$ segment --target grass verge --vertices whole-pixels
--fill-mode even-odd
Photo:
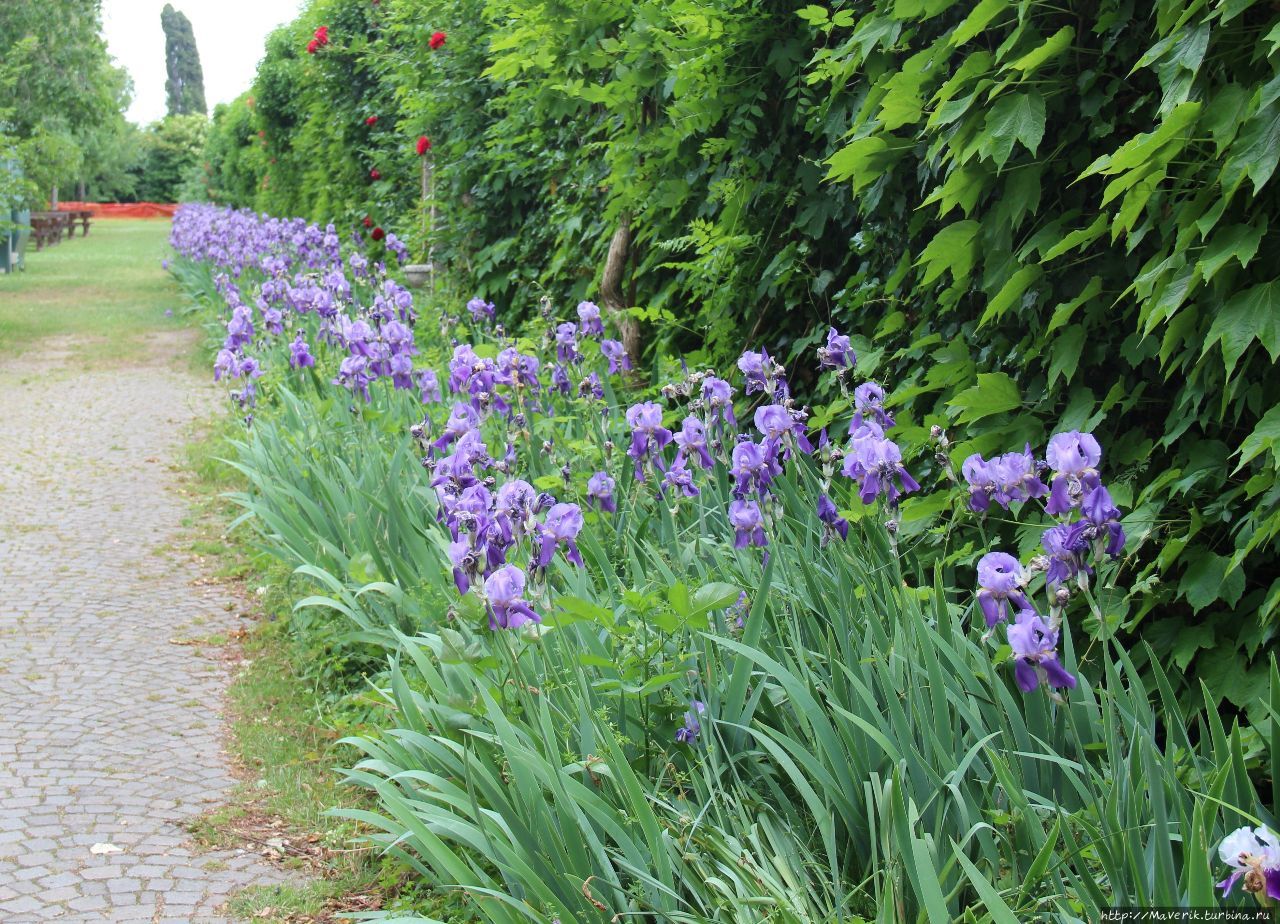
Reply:
[[[192,503],[189,551],[202,557],[212,576],[233,589],[247,618],[245,630],[227,641],[237,666],[229,693],[229,751],[243,778],[228,803],[194,822],[190,829],[197,842],[210,848],[236,846],[255,851],[301,874],[299,885],[249,887],[233,898],[228,910],[239,917],[282,924],[337,924],[362,911],[388,910],[458,922],[471,918],[453,897],[434,893],[394,858],[378,856],[360,843],[360,826],[326,814],[335,806],[369,808],[368,794],[341,786],[336,768],[356,761],[359,754],[338,742],[344,736],[373,728],[382,708],[370,696],[337,696],[318,683],[307,644],[290,627],[291,604],[301,589],[283,564],[251,546],[248,530],[227,531],[236,510],[223,495],[239,487],[234,470],[219,460],[236,425],[228,418],[197,435],[187,446],[186,463]]]
[[[148,351],[148,334],[158,330],[178,330],[186,326],[176,310],[183,300],[175,280],[160,265],[166,253],[170,222],[157,220],[107,220],[94,222],[89,237],[78,237],[37,253],[29,250],[26,271],[0,276],[0,356],[16,355],[49,337],[73,338],[74,363],[78,367],[135,361]],[[174,308],[174,317],[164,314]]]

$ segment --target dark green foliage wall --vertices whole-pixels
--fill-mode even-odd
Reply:
[[[167,79],[166,83],[167,111],[169,115],[207,114],[207,109],[203,79],[203,72],[192,26],[187,16],[166,3],[161,13],[161,22],[165,37]]]
[[[226,201],[355,226],[366,217],[426,249],[416,137],[431,137],[437,222],[430,236],[435,261],[518,320],[544,290],[563,302],[596,295],[611,236],[625,221],[633,235],[623,293],[645,312],[645,344],[654,368],[670,349],[723,363],[744,344],[807,355],[830,322],[859,336],[862,369],[891,388],[903,439],[923,480],[940,477],[926,438],[931,424],[948,429],[954,462],[1076,426],[1099,434],[1131,536],[1122,589],[1104,595],[1089,632],[1144,639],[1182,678],[1190,701],[1201,677],[1239,708],[1254,708],[1265,680],[1261,657],[1277,630],[1280,432],[1280,299],[1275,170],[1280,151],[1280,11],[1269,1],[882,0],[802,5],[764,0],[382,0],[313,0],[299,20],[273,35],[251,96],[217,123],[207,154],[212,186]],[[972,581],[973,546],[954,547],[928,502],[904,506],[903,537],[961,586]],[[994,520],[984,525],[994,544],[1036,540]],[[309,55],[305,46],[318,26],[329,26],[330,44]],[[427,39],[439,29],[448,41],[433,51]]]

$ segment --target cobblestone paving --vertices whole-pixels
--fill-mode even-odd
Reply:
[[[223,800],[234,783],[221,746],[221,708],[229,671],[212,650],[172,643],[234,629],[237,619],[225,590],[196,584],[198,567],[174,547],[185,508],[167,464],[174,461],[189,422],[212,409],[217,394],[193,376],[174,371],[163,357],[174,346],[159,341],[155,363],[126,369],[79,372],[56,350],[0,364],[0,923],[57,922],[211,922],[229,920],[217,910],[240,886],[285,878],[253,854],[236,851],[200,853],[190,842],[181,824]]]

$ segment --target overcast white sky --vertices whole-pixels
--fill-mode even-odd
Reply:
[[[295,18],[304,0],[168,0],[176,9],[186,14],[192,24],[203,70],[207,101],[210,111],[218,102],[229,102],[249,87],[263,51],[265,38],[276,27]],[[164,37],[159,17],[166,0],[102,0],[104,31],[110,54],[129,71],[134,83],[134,100],[127,114],[130,120],[144,125],[166,115],[165,86],[166,79]]]

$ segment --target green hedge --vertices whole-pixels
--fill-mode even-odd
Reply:
[[[609,240],[625,219],[633,232],[623,297],[646,310],[648,357],[721,358],[745,339],[783,352],[810,348],[829,323],[860,334],[862,364],[892,387],[903,441],[923,459],[930,425],[949,429],[954,461],[1074,426],[1098,432],[1131,531],[1125,595],[1112,597],[1090,631],[1141,638],[1178,677],[1204,679],[1257,721],[1266,677],[1261,656],[1277,632],[1280,434],[1280,282],[1273,277],[1278,238],[1269,227],[1280,147],[1280,10],[1256,0],[1033,2],[1029,0],[891,0],[804,6],[764,0],[653,0],[561,3],[531,0],[312,0],[298,21],[273,34],[252,93],[217,117],[208,155],[213,196],[279,214],[301,214],[355,228],[365,217],[426,249],[416,137],[432,138],[436,213],[430,253],[459,290],[497,300],[517,320],[533,307],[515,295],[545,287],[562,302],[597,293]],[[946,568],[968,565],[977,549],[950,546],[937,509],[906,505],[903,534]],[[305,46],[317,25],[329,26],[331,43],[309,55]],[[437,29],[449,36],[442,49],[427,45]],[[1180,689],[1194,703],[1197,683]]]

